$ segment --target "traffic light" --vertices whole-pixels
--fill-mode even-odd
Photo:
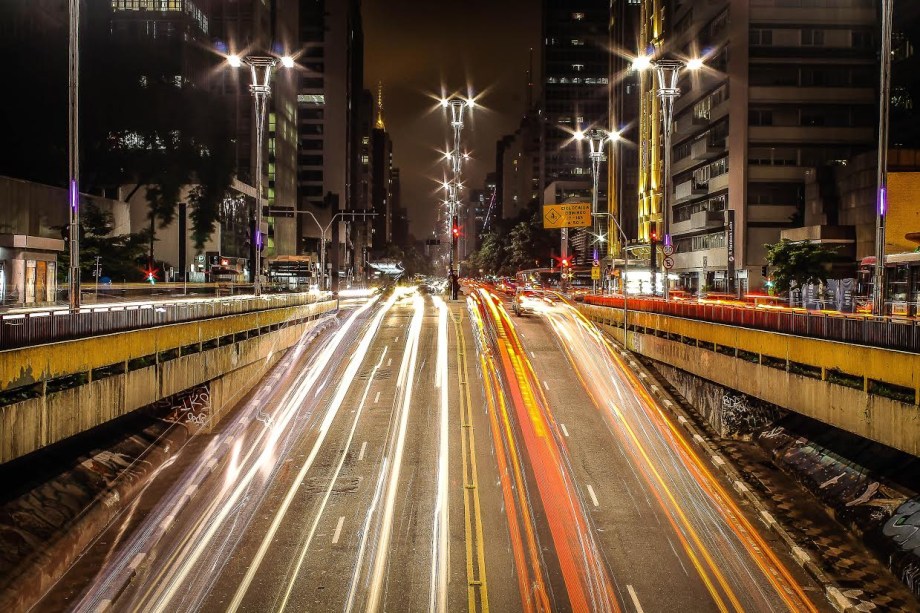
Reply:
[[[767,265],[763,265],[762,268],[762,276],[765,278],[767,278],[768,274],[768,267]]]
[[[562,258],[561,262],[561,266],[566,269],[569,265],[569,259],[567,258]]]
[[[459,226],[455,225],[453,225],[452,230],[452,236],[455,238],[459,238],[460,234],[460,230]]]

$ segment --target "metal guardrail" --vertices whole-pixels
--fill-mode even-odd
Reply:
[[[78,313],[62,309],[3,315],[0,319],[0,350],[20,348],[40,344],[88,337],[137,329],[286,307],[306,305],[331,299],[331,293],[300,293],[296,294],[270,294],[259,296],[217,298],[168,302],[154,302],[81,308]]]
[[[916,320],[883,317],[790,311],[677,301],[669,302],[656,299],[629,297],[628,309],[710,322],[778,332],[782,333],[882,348],[914,352],[920,352],[920,323]],[[623,308],[623,298],[618,296],[587,296],[584,303],[619,308]]]

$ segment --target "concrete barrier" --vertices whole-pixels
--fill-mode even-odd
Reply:
[[[683,321],[678,318],[629,312],[628,349],[656,361],[745,394],[916,456],[920,456],[920,406],[872,392],[872,382],[888,383],[915,390],[920,372],[905,369],[904,361],[912,364],[918,356],[896,351],[865,347],[850,348],[841,342],[822,341],[828,345],[809,353],[793,337],[768,339],[752,330],[722,330],[731,326],[694,321],[682,328]],[[619,341],[623,342],[622,310],[581,304],[581,312]],[[847,372],[863,382],[853,387],[832,382],[827,376],[832,364],[844,364]],[[814,376],[799,375],[790,368],[798,363],[815,368]],[[815,339],[803,339],[811,347],[823,342]],[[740,351],[756,357],[752,360],[738,357]],[[859,352],[873,352],[860,363]],[[885,369],[885,356],[890,362]],[[707,326],[720,328],[710,331]],[[773,333],[773,337],[787,337]]]
[[[295,308],[290,319],[277,320],[277,315],[262,313],[235,316],[236,321],[180,324],[186,330],[170,330],[173,326],[135,332],[145,337],[126,342],[119,348],[119,338],[108,338],[112,351],[106,354],[77,356],[80,346],[67,346],[66,356],[56,359],[53,351],[41,350],[46,359],[42,370],[46,375],[73,376],[112,364],[124,364],[123,371],[57,392],[50,392],[0,407],[0,463],[7,462],[116,418],[161,399],[206,382],[216,389],[213,409],[219,416],[249,388],[242,383],[253,381],[302,337],[319,317],[336,309],[335,301]],[[252,336],[211,348],[203,348],[202,341],[249,333],[246,324],[254,326]],[[148,356],[156,356],[153,364],[133,369],[129,368],[129,360]],[[189,340],[199,338],[195,353],[170,355],[164,360],[161,355],[195,344]],[[91,343],[95,349],[101,337],[63,343],[64,344]]]

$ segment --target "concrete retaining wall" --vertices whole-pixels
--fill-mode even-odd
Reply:
[[[214,396],[213,409],[217,418],[251,386],[288,348],[292,346],[314,325],[316,320],[289,326],[232,344],[187,355],[121,374],[114,375],[59,392],[0,407],[0,463],[6,462],[94,427],[161,399],[206,382],[211,382]]]
[[[920,407],[824,380],[799,375],[784,369],[775,368],[688,344],[630,330],[628,347],[639,354],[717,384],[825,423],[916,456],[920,456]],[[623,328],[592,320],[618,340],[623,340]]]

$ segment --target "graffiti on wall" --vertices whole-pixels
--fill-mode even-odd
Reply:
[[[778,409],[772,405],[742,394],[728,393],[723,393],[721,404],[721,420],[724,433],[730,435],[739,435],[749,434],[762,429],[775,422],[780,416]]]
[[[162,399],[153,405],[154,410],[166,421],[199,427],[207,424],[210,418],[211,410],[211,400],[208,384],[203,384],[167,398]]]
[[[884,535],[894,541],[904,553],[910,556],[910,560],[905,560],[901,565],[902,579],[914,593],[918,593],[920,578],[920,497],[915,497],[906,501],[898,507],[892,516],[885,524],[882,531]]]

